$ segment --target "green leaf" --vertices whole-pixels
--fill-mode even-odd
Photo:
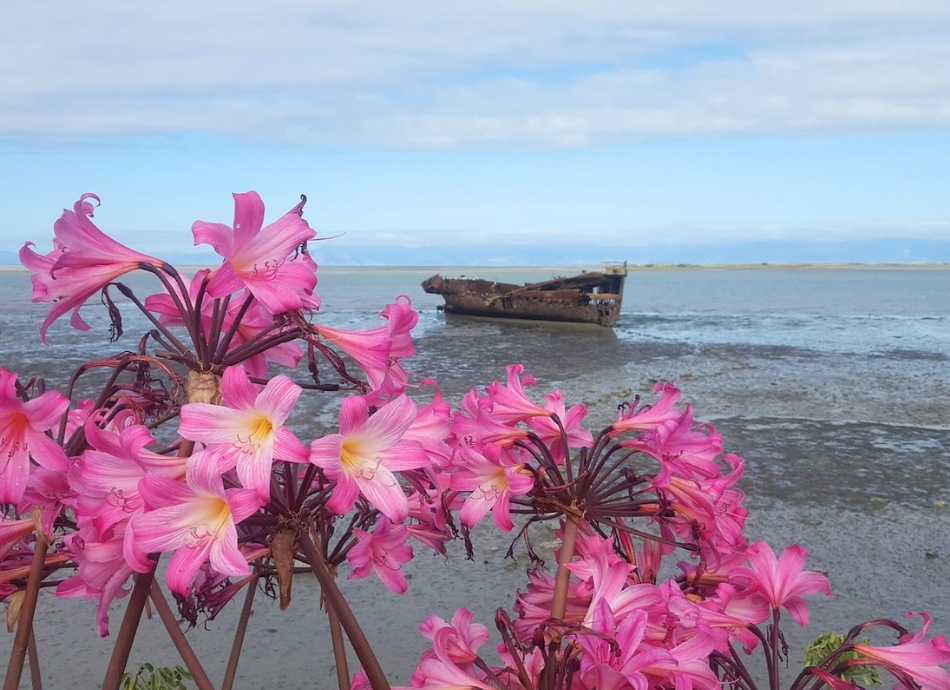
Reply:
[[[120,690],[189,690],[181,681],[193,679],[190,673],[184,668],[177,666],[173,668],[163,667],[156,668],[152,664],[146,663],[140,667],[135,675],[128,673],[123,674]]]
[[[847,636],[833,632],[827,632],[819,636],[809,645],[804,650],[806,665],[814,666],[839,649],[844,643]],[[880,685],[882,680],[876,666],[855,666],[847,669],[838,674],[840,678],[849,682],[870,686]],[[852,651],[841,653],[837,661],[848,661],[860,658],[858,654]],[[870,643],[869,639],[862,639],[861,643]]]

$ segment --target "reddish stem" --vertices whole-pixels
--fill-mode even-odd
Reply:
[[[102,690],[118,690],[124,673],[142,614],[148,599],[157,564],[158,556],[153,554],[155,560],[152,569],[145,573],[135,573],[133,577],[135,583],[114,646],[112,655],[102,685]],[[209,374],[201,375],[193,371],[189,379],[189,401],[212,402],[218,389],[216,379]],[[182,438],[177,455],[181,458],[188,457],[192,454],[195,445],[193,441]]]
[[[349,671],[346,655],[344,638],[340,620],[332,606],[327,606],[327,613],[328,617],[334,656],[337,678],[340,690],[350,690],[350,685]]]
[[[309,561],[311,568],[321,587],[322,594],[327,605],[335,610],[346,633],[361,663],[373,690],[390,690],[390,685],[372,649],[355,616],[338,587],[321,550],[315,545],[306,532],[302,532],[298,538],[298,543]]]
[[[232,690],[242,647],[252,609],[253,600],[256,592],[257,576],[253,576],[247,585],[248,588],[242,609],[223,681],[220,690]]]
[[[191,674],[194,681],[200,690],[214,690],[214,687],[200,663],[191,646],[182,632],[178,621],[170,608],[158,583],[153,579],[149,590],[150,597],[180,656]]]
[[[571,562],[573,558],[578,525],[573,517],[568,516],[565,522],[564,533],[555,580],[555,585],[552,602],[551,617],[559,620],[565,617],[571,571],[566,566]]]
[[[37,648],[35,634],[31,634],[28,645],[28,657],[30,669],[30,673],[32,690],[42,690],[42,682]]]
[[[133,576],[135,582],[115,644],[106,674],[102,684],[102,690],[118,690],[123,674],[125,670],[143,610],[148,599],[150,586],[154,578],[155,566],[146,573],[137,573]]]
[[[42,530],[38,528],[36,542],[34,546],[33,557],[22,604],[18,617],[17,629],[4,683],[3,690],[17,690],[19,684],[30,639],[33,635],[33,622],[39,590],[44,573],[45,560],[48,548],[48,541]]]

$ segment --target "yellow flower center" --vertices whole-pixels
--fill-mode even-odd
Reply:
[[[380,459],[373,454],[370,448],[357,437],[347,437],[342,440],[340,458],[342,467],[345,473],[351,476],[360,477],[367,480],[373,480],[381,463]]]
[[[354,440],[347,438],[341,442],[341,463],[345,471],[349,473],[355,470],[359,467],[359,460],[356,454],[356,444]]]
[[[231,516],[231,510],[227,501],[219,497],[206,497],[194,502],[194,521],[184,545],[189,548],[196,548],[202,545],[209,539],[213,539],[225,529]]]
[[[509,488],[509,482],[507,477],[503,468],[497,468],[491,472],[492,477],[479,485],[478,489],[472,494],[476,496],[478,492],[482,492],[480,497],[489,500],[496,500],[503,492]]]
[[[264,416],[259,416],[251,423],[251,438],[252,442],[259,442],[272,436],[274,432],[274,426],[270,419]]]

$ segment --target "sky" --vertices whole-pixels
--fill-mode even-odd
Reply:
[[[270,0],[128,2],[124,0],[46,0],[12,5],[4,11],[0,59],[0,202],[7,211],[0,228],[0,263],[30,240],[44,253],[51,248],[52,222],[85,191],[102,198],[95,220],[107,233],[140,251],[195,256],[190,227],[194,220],[231,221],[233,192],[259,191],[273,220],[307,196],[305,216],[325,241],[313,250],[328,263],[547,263],[628,259],[634,262],[835,261],[950,261],[950,4],[944,0],[750,0],[477,2]]]

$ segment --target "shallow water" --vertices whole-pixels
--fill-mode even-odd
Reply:
[[[944,595],[950,578],[950,344],[950,274],[949,270],[711,269],[634,271],[628,279],[623,314],[615,329],[448,317],[435,310],[440,298],[423,294],[417,285],[431,270],[321,269],[319,290],[325,302],[320,317],[335,326],[362,328],[377,325],[379,308],[398,293],[409,294],[421,313],[416,336],[417,357],[405,363],[416,379],[435,375],[450,400],[457,401],[467,389],[504,377],[507,363],[520,362],[538,379],[537,396],[561,388],[568,403],[585,402],[594,428],[612,421],[618,403],[649,392],[655,380],[675,380],[702,421],[711,421],[724,436],[726,450],[745,457],[750,538],[767,538],[777,549],[798,541],[811,550],[810,567],[828,571],[836,596],[812,603],[813,630],[802,634],[787,626],[796,666],[796,646],[827,628],[842,631],[871,616],[901,617],[908,610],[926,609],[935,616],[935,632],[950,632],[950,600]],[[468,605],[489,627],[496,607],[511,605],[514,588],[524,585],[524,559],[505,562],[506,538],[480,529],[476,561],[465,561],[459,549],[448,561],[417,550],[408,593],[398,598],[373,579],[343,583],[394,682],[406,683],[425,641],[413,629],[431,612],[448,618],[459,605]],[[299,578],[293,607],[284,613],[263,599],[255,612],[237,687],[332,687],[332,664],[312,582]],[[4,326],[0,334],[1,364],[24,376],[53,373],[50,382],[61,386],[70,367],[103,351],[108,327],[96,304],[83,309],[94,331],[82,335],[59,323],[51,330],[49,347],[39,346],[35,335],[46,308],[26,303],[26,274],[0,273]],[[55,650],[44,670],[48,687],[97,687],[112,643],[94,638],[93,602],[59,601],[43,595],[36,631],[41,650]],[[237,601],[216,622],[188,634],[201,653],[210,654],[212,679],[219,680],[230,643],[228,627],[237,616]],[[179,663],[157,620],[145,622],[131,662]],[[335,397],[312,398],[293,418],[301,437],[314,436],[334,423]],[[548,270],[498,275],[513,280],[550,277]],[[126,314],[129,334],[135,320]]]

